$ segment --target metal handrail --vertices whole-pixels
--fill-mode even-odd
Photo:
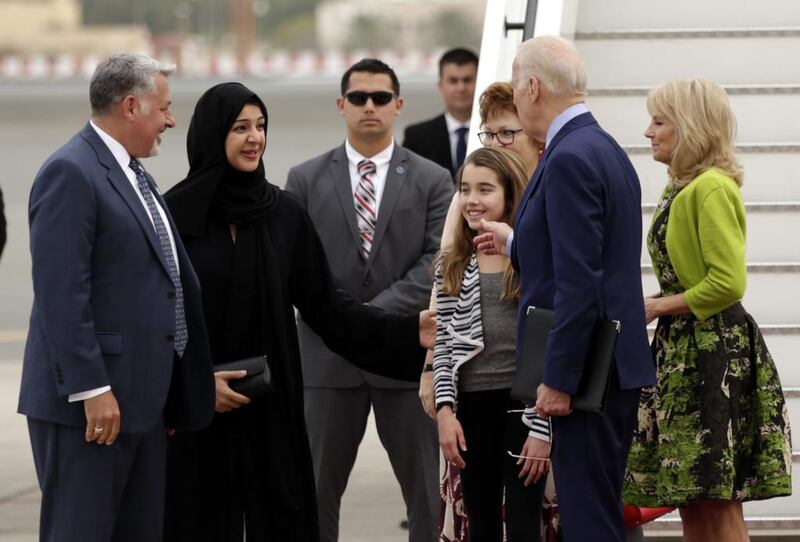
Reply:
[[[509,31],[518,30],[523,30],[523,36],[522,40],[524,41],[534,36],[534,32],[536,19],[536,15],[538,4],[538,0],[528,0],[526,10],[525,20],[521,22],[511,22],[505,19],[504,24],[505,29],[504,32],[507,37]]]

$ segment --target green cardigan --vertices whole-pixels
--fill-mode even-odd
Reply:
[[[686,302],[693,314],[700,320],[704,320],[741,300],[745,291],[747,279],[745,249],[746,225],[744,205],[739,188],[735,181],[720,170],[712,168],[699,175],[676,195],[671,206],[666,236],[667,253],[679,280],[685,291]]]

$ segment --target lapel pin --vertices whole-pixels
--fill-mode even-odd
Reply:
[[[400,165],[395,168],[395,172],[399,175],[401,175],[405,173],[406,169],[404,166]]]

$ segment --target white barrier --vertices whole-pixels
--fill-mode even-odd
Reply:
[[[382,59],[400,75],[436,75],[438,67],[438,61],[441,51],[357,51],[353,52],[304,50],[295,52],[277,51],[265,54],[253,53],[241,66],[231,52],[182,54],[177,59],[170,53],[157,54],[156,58],[178,64],[176,74],[189,77],[233,77],[242,75],[267,78],[277,76],[303,77],[316,76],[333,76],[341,74],[347,67],[364,57],[373,57]],[[19,55],[0,55],[0,80],[30,80],[89,79],[101,57],[92,55]]]

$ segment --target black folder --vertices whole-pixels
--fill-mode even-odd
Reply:
[[[613,369],[615,347],[621,325],[618,321],[600,318],[596,322],[578,390],[571,400],[571,409],[598,412],[604,412]],[[523,328],[514,381],[511,391],[511,396],[516,399],[532,403],[536,403],[537,389],[542,381],[549,333],[554,325],[554,311],[533,307],[528,307]]]

